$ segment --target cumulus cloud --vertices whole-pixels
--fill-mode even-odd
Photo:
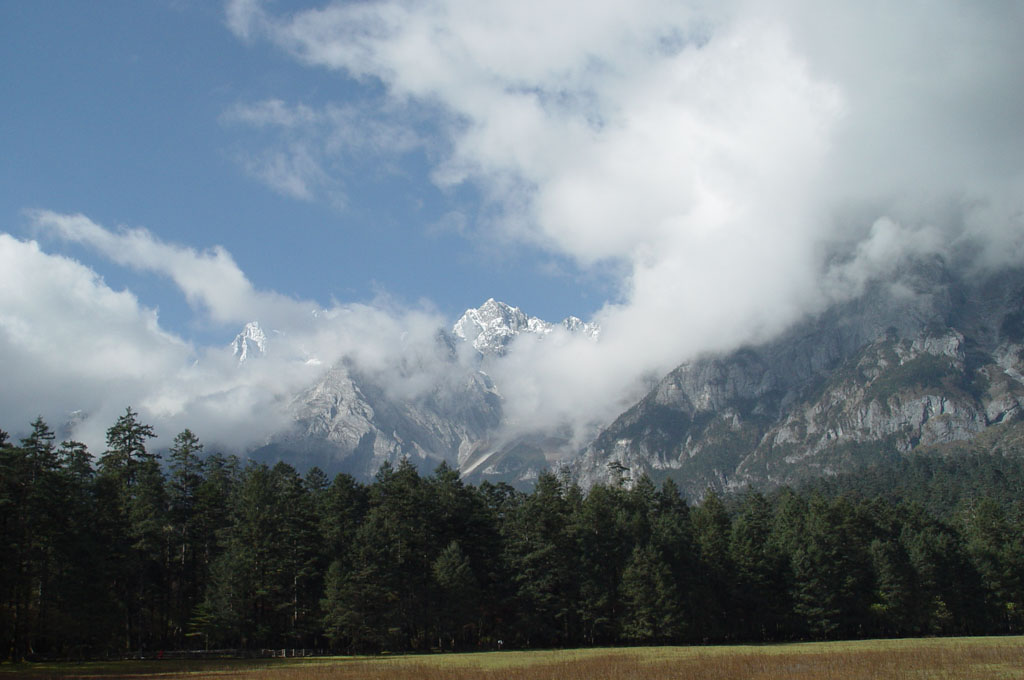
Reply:
[[[263,319],[267,323],[284,327],[304,324],[316,306],[312,303],[304,303],[273,292],[256,290],[228,252],[219,246],[201,252],[189,247],[166,243],[144,228],[123,228],[115,232],[102,227],[83,215],[68,215],[37,209],[29,214],[35,228],[68,241],[85,244],[117,264],[139,271],[153,272],[170,278],[185,296],[188,302],[215,322],[241,324],[253,319]]]
[[[112,290],[93,270],[71,259],[42,251],[38,244],[0,233],[0,353],[6,389],[0,392],[0,411],[6,420],[2,427],[17,431],[40,414],[56,429],[70,422],[74,431],[62,433],[85,441],[97,453],[103,450],[105,431],[129,404],[167,440],[187,426],[208,442],[241,453],[283,429],[291,419],[291,400],[343,356],[348,356],[388,385],[401,383],[407,397],[435,383],[440,365],[431,351],[441,320],[428,310],[404,308],[382,299],[373,304],[337,304],[327,307],[255,289],[223,248],[200,251],[162,241],[144,229],[110,230],[84,216],[38,211],[31,214],[34,225],[49,235],[87,245],[117,264],[167,276],[193,306],[198,321],[237,324],[256,319],[274,334],[267,355],[240,367],[226,342],[212,346],[197,346],[161,328],[156,311],[141,304],[132,292]],[[421,357],[411,370],[400,371],[400,360]]]
[[[288,13],[255,0],[231,0],[225,22],[241,41],[266,41],[314,68],[373,85],[366,99],[316,106],[273,98],[235,105],[222,114],[223,125],[265,136],[258,150],[239,152],[244,168],[276,190],[302,200],[343,201],[347,167],[360,158],[388,159],[430,145],[431,179],[443,188],[469,183],[482,198],[483,210],[460,205],[450,222],[460,233],[481,230],[543,248],[587,268],[623,272],[616,295],[595,315],[603,329],[599,344],[557,332],[540,342],[518,342],[494,369],[513,425],[594,424],[612,417],[643,387],[643,380],[698,354],[766,338],[891,269],[904,253],[934,253],[970,259],[972,266],[1019,263],[1024,252],[1024,88],[1023,6],[1017,3],[887,3],[875,0],[833,3],[669,0],[487,3],[453,0],[334,3]],[[205,318],[238,325],[253,318],[284,332],[280,357],[332,360],[347,352],[384,377],[396,371],[395,356],[415,357],[417,381],[389,381],[414,391],[441,378],[427,330],[445,323],[432,314],[371,305],[319,305],[256,289],[223,248],[201,251],[163,241],[144,229],[107,229],[82,216],[35,212],[36,227],[95,249],[121,265],[166,276]],[[133,358],[107,379],[122,381],[168,421],[188,417],[236,423],[309,376],[284,372],[291,383],[275,388],[274,358],[244,377],[230,372],[220,348],[197,348],[160,330],[155,315],[127,293],[112,291],[80,264],[41,253],[36,245],[5,238],[3,248],[62,271],[121,336],[125,358],[147,350],[157,359],[152,371]],[[6,298],[2,330],[12,357],[28,356],[24,338],[58,321]],[[4,269],[5,286],[30,286],[26,300],[56,295],[39,277],[17,278]],[[87,315],[69,326],[77,337],[94,330]],[[157,388],[155,374],[169,367],[174,377]]]
[[[480,3],[458,1],[334,3],[285,15],[248,0],[228,3],[229,26],[242,38],[267,40],[306,64],[381,83],[393,102],[425,102],[437,108],[436,129],[448,144],[432,175],[438,185],[473,183],[499,214],[481,226],[573,258],[584,268],[614,259],[626,264],[619,295],[596,315],[605,329],[600,346],[577,346],[573,340],[523,345],[512,352],[506,391],[513,411],[585,417],[610,413],[618,406],[593,395],[626,393],[645,372],[664,370],[690,356],[767,337],[884,271],[904,253],[973,250],[977,263],[1019,262],[1024,231],[1024,142],[1019,123],[1024,116],[1024,44],[1018,35],[1024,12],[1019,3],[914,3],[898,6],[878,1],[832,3],[682,2]]]
[[[230,27],[241,36],[264,38],[311,65],[382,83],[394,101],[433,101],[445,114],[437,122],[451,142],[451,152],[435,167],[434,180],[441,184],[472,182],[504,210],[496,225],[515,238],[536,242],[588,265],[609,258],[625,258],[632,273],[623,283],[623,304],[608,305],[600,314],[611,342],[620,337],[627,353],[656,326],[666,342],[644,354],[674,361],[680,355],[777,331],[823,301],[817,291],[826,259],[882,238],[878,220],[904,223],[912,232],[933,228],[937,205],[952,199],[965,214],[941,234],[945,242],[968,237],[984,243],[1019,239],[1022,135],[1024,48],[1015,31],[1023,10],[1013,3],[892,6],[883,2],[684,3],[651,1],[624,7],[617,3],[468,3],[459,1],[336,3],[279,16],[255,2],[229,2]],[[856,224],[839,218],[853,203],[871,207]],[[985,212],[982,222],[967,214]]]
[[[158,384],[188,362],[194,348],[160,329],[155,311],[144,306],[129,292],[111,290],[95,272],[74,261],[42,252],[36,242],[24,242],[0,233],[0,343],[5,389],[0,390],[1,412],[12,421],[3,425],[7,429],[23,427],[44,409],[52,424],[61,423],[71,411],[86,408],[109,415],[124,406],[124,402],[109,406],[104,396],[116,394],[125,400],[134,401],[146,394],[148,386]]]

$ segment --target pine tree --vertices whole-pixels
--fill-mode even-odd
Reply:
[[[863,519],[844,498],[831,504],[819,495],[810,500],[805,525],[805,541],[797,550],[794,560],[794,572],[796,589],[795,610],[805,621],[811,634],[820,639],[862,636],[871,623],[870,607],[874,585],[868,548],[873,537]]]
[[[631,505],[627,499],[627,492],[620,486],[597,485],[592,487],[570,527],[580,558],[578,569],[580,598],[579,605],[585,639],[588,644],[609,643],[618,637],[622,605],[619,589],[622,576],[637,539],[630,531],[634,524]]]
[[[457,610],[464,619],[458,623],[458,643],[462,645],[478,644],[487,627],[494,623],[484,615],[488,610],[492,610],[501,590],[499,582],[504,576],[501,562],[501,539],[496,520],[483,495],[462,481],[457,470],[442,462],[426,481],[427,508],[429,512],[430,533],[435,561],[440,558],[436,548],[449,549],[452,543],[456,543],[472,573],[474,596],[471,608]],[[444,595],[434,594],[442,599],[442,607]]]
[[[317,570],[322,561],[321,554],[323,542],[319,529],[314,498],[306,483],[290,465],[280,462],[272,469],[274,484],[274,501],[279,525],[276,532],[282,567],[276,589],[281,594],[277,606],[282,638],[291,646],[305,647],[314,645],[322,615],[319,604],[323,594],[323,582]]]
[[[669,568],[677,596],[676,600],[665,603],[670,607],[674,639],[696,639],[696,614],[701,603],[698,594],[700,583],[700,560],[695,540],[690,510],[674,481],[666,478],[655,498],[651,530],[651,544],[659,550]]]
[[[23,659],[27,651],[27,644],[25,627],[27,612],[27,568],[28,548],[25,535],[26,527],[25,509],[30,477],[26,454],[23,450],[12,445],[6,432],[0,429],[0,553],[5,556],[0,561],[0,631],[3,635],[4,648],[0,654],[3,658],[17,660]]]
[[[106,433],[107,449],[100,458],[97,485],[98,505],[102,510],[97,519],[108,548],[103,572],[113,588],[111,607],[122,621],[123,649],[153,648],[165,644],[168,602],[164,588],[166,578],[166,499],[164,479],[158,463],[159,456],[148,452],[146,442],[156,436],[151,426],[141,423],[130,407]]]
[[[578,580],[575,569],[579,559],[569,530],[572,501],[562,481],[552,473],[542,473],[533,491],[510,519],[511,526],[508,543],[510,565],[516,590],[516,605],[519,615],[515,623],[517,636],[525,645],[567,645],[573,642],[577,633],[576,604],[578,600]]]
[[[919,626],[932,634],[979,634],[986,630],[985,625],[989,615],[980,576],[968,557],[962,538],[950,525],[928,515],[921,506],[913,506],[908,510],[900,540],[904,545],[916,574],[920,590],[921,618]]]
[[[102,570],[98,568],[103,562],[101,555],[106,548],[97,530],[94,484],[95,474],[92,465],[92,458],[84,444],[76,441],[64,441],[57,451],[59,463],[58,479],[61,514],[57,545],[54,599],[59,614],[54,622],[54,637],[60,641],[58,653],[74,657],[96,652],[103,649],[116,624],[106,613],[110,594]]]
[[[101,456],[99,464],[101,474],[116,480],[123,486],[125,495],[129,498],[131,488],[135,485],[140,469],[156,460],[158,456],[147,451],[146,444],[147,440],[156,437],[152,427],[138,421],[138,414],[128,407],[126,411],[106,433],[107,451]]]
[[[175,437],[174,442],[168,453],[170,464],[170,476],[167,482],[169,533],[169,585],[171,591],[170,633],[174,642],[180,645],[183,641],[195,608],[198,604],[206,576],[199,559],[202,538],[198,509],[200,489],[204,481],[201,454],[204,446],[188,428]]]
[[[339,473],[325,493],[321,522],[321,532],[324,538],[324,550],[328,565],[324,578],[324,597],[321,607],[323,614],[323,630],[333,646],[354,652],[364,636],[362,630],[358,630],[349,617],[353,608],[347,588],[352,581],[356,532],[367,514],[368,502],[367,488],[348,475]]]
[[[887,537],[874,539],[869,548],[874,573],[875,591],[871,610],[876,620],[873,627],[876,635],[890,637],[905,635],[918,635],[923,632],[918,626],[919,617],[916,612],[920,607],[920,594],[917,584],[917,579],[909,555],[898,539]]]
[[[700,560],[698,592],[701,598],[697,608],[697,628],[703,635],[716,640],[724,640],[734,633],[732,623],[734,570],[729,552],[731,521],[721,497],[710,489],[703,501],[692,513],[694,537]]]
[[[676,637],[679,628],[676,604],[680,598],[670,568],[660,551],[649,543],[635,549],[623,574],[622,587],[625,610],[623,633],[627,640],[643,643],[666,642]]]
[[[995,618],[994,624],[1000,632],[1008,633],[1018,630],[1024,619],[1024,595],[1022,591],[1024,575],[1020,551],[1021,535],[1012,525],[1003,509],[990,497],[982,497],[964,512],[962,521],[967,553],[980,578],[989,610]]]
[[[782,555],[776,550],[771,538],[773,513],[766,498],[759,493],[747,491],[743,497],[737,514],[731,525],[729,551],[730,559],[735,568],[733,592],[737,633],[744,638],[758,640],[777,639],[789,607],[785,594],[786,587]]]
[[[21,440],[20,454],[16,459],[15,477],[20,483],[16,525],[18,538],[16,548],[11,554],[18,566],[16,578],[18,597],[16,611],[19,615],[21,656],[28,652],[46,653],[60,642],[49,635],[55,610],[52,589],[57,568],[57,543],[64,512],[59,485],[57,452],[54,443],[55,435],[40,416],[32,424],[32,430],[29,436]]]
[[[428,605],[432,582],[432,565],[437,547],[430,535],[428,498],[424,481],[406,458],[397,469],[386,463],[380,469],[370,490],[370,506],[363,522],[355,533],[348,554],[348,566],[337,560],[332,564],[327,581],[326,613],[330,635],[336,644],[344,644],[361,651],[388,649],[396,651],[427,648],[433,641],[429,633],[433,617]]]
[[[457,541],[453,539],[433,562],[431,570],[436,590],[435,613],[439,648],[454,647],[458,644],[463,645],[471,641],[478,616],[480,593],[480,588],[468,558]]]

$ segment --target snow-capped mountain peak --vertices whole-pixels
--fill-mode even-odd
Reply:
[[[568,331],[572,333],[578,333],[587,336],[596,341],[600,334],[600,326],[595,322],[588,323],[583,321],[579,318],[574,316],[569,316],[560,323]]]
[[[471,343],[476,350],[485,355],[503,355],[508,345],[513,339],[522,334],[529,334],[539,337],[547,336],[555,329],[555,325],[537,317],[531,317],[518,308],[490,298],[478,308],[467,310],[453,326],[453,335],[462,340]],[[570,316],[561,322],[561,326],[570,332],[583,334],[596,339],[600,328],[595,324],[588,324],[576,317]]]
[[[238,359],[239,363],[243,363],[248,359],[255,357],[264,355],[266,352],[267,337],[257,321],[253,321],[246,324],[243,330],[237,335],[232,343],[233,355]]]

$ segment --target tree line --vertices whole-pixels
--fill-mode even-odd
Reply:
[[[583,491],[564,476],[544,472],[528,494],[503,483],[464,484],[447,464],[424,476],[409,462],[382,466],[371,484],[340,474],[331,481],[316,467],[302,474],[284,462],[271,466],[211,452],[187,429],[176,436],[163,461],[150,447],[155,432],[130,409],[107,431],[107,449],[95,460],[82,443],[57,442],[41,417],[16,445],[0,430],[0,655],[9,659],[94,656],[160,649],[302,647],[352,652],[495,648],[500,639],[506,648],[621,644],[696,643],[1020,632],[1024,617],[1024,516],[1019,492],[1024,481],[1019,458],[997,456],[931,463],[933,470],[962,466],[961,474],[929,475],[945,484],[944,503],[905,501],[878,491],[880,475],[867,475],[869,494],[857,490],[856,476],[818,487],[721,495],[711,492],[691,507],[673,481],[630,480],[621,466],[619,480]]]

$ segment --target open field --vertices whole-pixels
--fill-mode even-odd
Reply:
[[[178,678],[224,678],[234,680],[311,679],[316,680],[549,680],[688,679],[705,680],[790,678],[848,680],[872,678],[927,680],[1024,679],[1024,637],[915,639],[752,646],[613,648],[517,652],[513,651],[419,656],[139,662],[102,662],[78,664],[7,664],[0,666],[0,678],[130,678],[138,680]]]

